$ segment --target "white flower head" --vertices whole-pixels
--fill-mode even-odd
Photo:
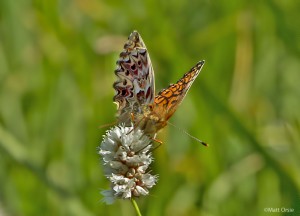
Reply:
[[[124,125],[120,125],[114,127],[107,131],[99,148],[99,153],[102,157],[105,176],[111,181],[111,190],[105,190],[101,192],[104,197],[103,201],[110,205],[117,198],[129,199],[133,197],[138,197],[144,195],[148,195],[149,193],[148,189],[153,187],[157,181],[157,176],[150,174],[149,166],[153,160],[150,150],[152,145],[149,137],[140,129],[131,127],[125,127]]]

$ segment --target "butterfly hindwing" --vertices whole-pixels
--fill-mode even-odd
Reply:
[[[138,32],[134,31],[130,35],[127,41],[124,46],[124,50],[121,52],[119,60],[117,62],[117,69],[114,71],[118,79],[113,86],[116,91],[116,95],[114,96],[114,100],[118,106],[118,114],[120,122],[128,122],[130,119],[130,114],[135,112],[140,113],[141,111],[141,106],[144,105],[153,103],[154,99],[154,73],[149,55],[146,47],[143,41]]]

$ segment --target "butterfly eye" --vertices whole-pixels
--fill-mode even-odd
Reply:
[[[153,104],[149,104],[148,106],[151,112],[152,110],[153,112]]]

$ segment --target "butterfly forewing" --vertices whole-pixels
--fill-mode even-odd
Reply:
[[[204,64],[204,61],[200,61],[188,72],[175,84],[171,84],[168,88],[163,90],[155,97],[154,102],[152,109],[154,114],[158,115],[161,120],[166,121],[174,114],[180,104],[183,100],[189,89],[196,78],[199,74]]]

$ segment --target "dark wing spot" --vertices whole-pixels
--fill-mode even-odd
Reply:
[[[148,98],[150,96],[151,92],[150,86],[147,90],[146,94],[146,98]]]
[[[136,69],[136,65],[134,63],[131,67],[132,70],[134,71]]]
[[[125,90],[124,88],[121,92],[122,97],[123,96],[126,96],[127,92],[126,88]]]
[[[143,103],[144,101],[144,95],[145,95],[144,91],[141,91],[137,93],[137,97],[140,102]]]

